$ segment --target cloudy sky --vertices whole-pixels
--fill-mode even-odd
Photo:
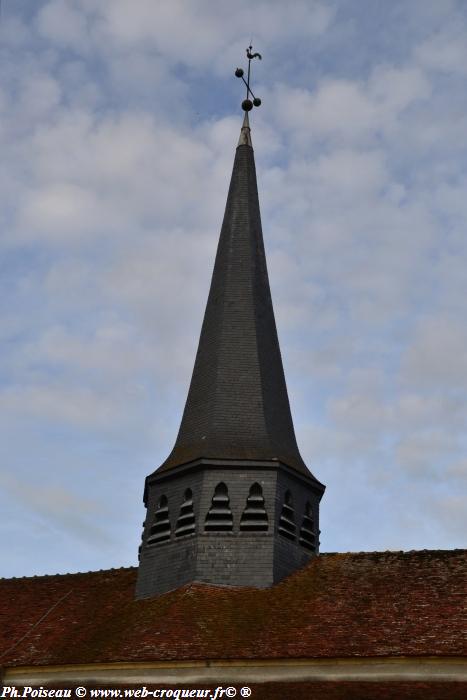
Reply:
[[[89,570],[135,564],[143,517],[143,479],[165,459],[175,440],[192,369],[241,119],[242,84],[233,76],[251,39],[264,60],[254,64],[254,89],[264,102],[251,118],[270,280],[296,432],[303,457],[327,489],[322,502],[322,550],[331,551],[464,547],[467,522],[467,6],[462,0],[296,0],[292,2],[237,0],[2,0],[0,24],[0,500],[1,576]]]

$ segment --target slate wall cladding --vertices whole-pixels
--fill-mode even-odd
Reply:
[[[136,591],[137,598],[171,590],[195,579],[196,547],[196,535],[198,531],[200,520],[200,497],[202,482],[202,473],[198,471],[192,471],[180,476],[175,476],[152,485],[149,489],[147,503],[147,513],[142,541],[142,546]],[[147,541],[157,505],[162,495],[166,496],[168,500],[171,535],[170,540],[159,545],[145,546]],[[195,519],[195,534],[180,538],[175,538],[175,529],[185,492],[188,488],[192,490]]]
[[[275,530],[277,534],[280,515],[287,491],[291,492],[294,512],[294,517],[296,528],[294,541],[287,539],[279,534],[275,537],[274,544],[273,582],[277,583],[294,571],[304,566],[314,554],[299,544],[299,536],[307,501],[311,504],[313,511],[316,536],[316,555],[319,551],[319,496],[306,485],[303,480],[296,478],[287,471],[280,469],[278,473],[276,495],[276,517]]]
[[[316,536],[316,553],[319,553],[319,512],[320,496],[305,483],[304,480],[297,478],[289,471],[279,469],[278,474],[276,497],[276,507],[277,519],[279,518],[285,498],[286,490],[290,491],[292,495],[295,518],[297,537],[297,541],[308,501],[312,507]]]
[[[173,540],[154,546],[150,546],[143,550],[138,575],[136,590],[136,598],[142,598],[173,590],[196,579],[195,572],[196,553],[197,545],[196,536],[190,535],[180,541]]]
[[[276,467],[194,467],[184,473],[166,475],[150,484],[148,490],[148,512],[143,540],[136,595],[140,598],[166,592],[192,581],[235,586],[269,587],[305,564],[314,555],[299,544],[299,534],[307,500],[311,502],[317,529],[319,498],[307,485],[304,479],[295,477],[279,465]],[[233,518],[232,532],[206,532],[205,524],[216,486],[223,482],[228,488],[229,504]],[[268,520],[268,530],[263,532],[244,532],[240,530],[241,516],[246,506],[251,486],[257,482],[261,487]],[[171,540],[155,545],[146,545],[156,508],[163,494],[168,498]],[[192,490],[196,527],[195,534],[182,537],[175,537],[175,527],[187,488]],[[297,533],[293,542],[278,534],[278,522],[287,489],[292,493]]]
[[[201,512],[207,514],[216,485],[220,482],[227,484],[230,500],[230,505],[233,515],[233,532],[224,534],[208,533],[200,535],[198,545],[196,580],[211,583],[239,586],[269,587],[273,582],[272,572],[273,566],[273,525],[275,517],[275,497],[277,474],[275,470],[245,469],[214,469],[204,470],[201,500]],[[246,506],[248,494],[253,483],[259,483],[262,489],[269,521],[268,531],[253,534],[240,532],[240,523],[241,515]]]
[[[215,487],[218,483],[223,482],[227,485],[230,499],[230,505],[233,515],[234,523],[233,532],[238,534],[239,530],[241,514],[244,510],[251,485],[256,482],[262,487],[267,512],[272,524],[274,515],[276,482],[276,470],[264,470],[247,468],[243,469],[217,469],[211,468],[203,472],[203,484],[200,504],[202,513],[206,514],[210,506]]]

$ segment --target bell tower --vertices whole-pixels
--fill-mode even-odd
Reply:
[[[262,102],[252,94],[250,83],[250,63],[260,54],[253,54],[251,45],[247,50],[248,66],[247,81],[241,68],[235,73],[246,84],[247,94],[242,104],[245,115],[236,152],[210,289],[190,386],[178,435],[172,451],[164,463],[145,480],[144,501],[147,511],[142,540],[136,595],[142,598],[166,592],[192,581],[223,585],[269,587],[302,566],[319,551],[319,504],[325,488],[308,470],[298,450],[289,404],[271,298],[261,224],[254,157],[248,113]]]

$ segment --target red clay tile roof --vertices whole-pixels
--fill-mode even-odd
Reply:
[[[434,551],[322,554],[303,569],[271,589],[232,588],[193,584],[149,600],[134,601],[136,569],[131,568],[75,574],[0,580],[0,666],[63,664],[105,662],[237,658],[306,658],[376,656],[467,656],[467,550]]]

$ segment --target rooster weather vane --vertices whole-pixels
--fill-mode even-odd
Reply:
[[[244,70],[238,67],[235,72],[236,77],[241,78],[246,86],[247,90],[246,99],[242,103],[242,109],[246,112],[250,112],[253,106],[258,107],[261,105],[261,99],[255,97],[250,87],[250,76],[251,60],[255,58],[262,60],[261,54],[257,53],[252,53],[252,48],[251,44],[246,50],[246,54],[248,59],[248,64],[247,81],[244,77]],[[250,99],[250,94],[253,98],[253,100]]]

